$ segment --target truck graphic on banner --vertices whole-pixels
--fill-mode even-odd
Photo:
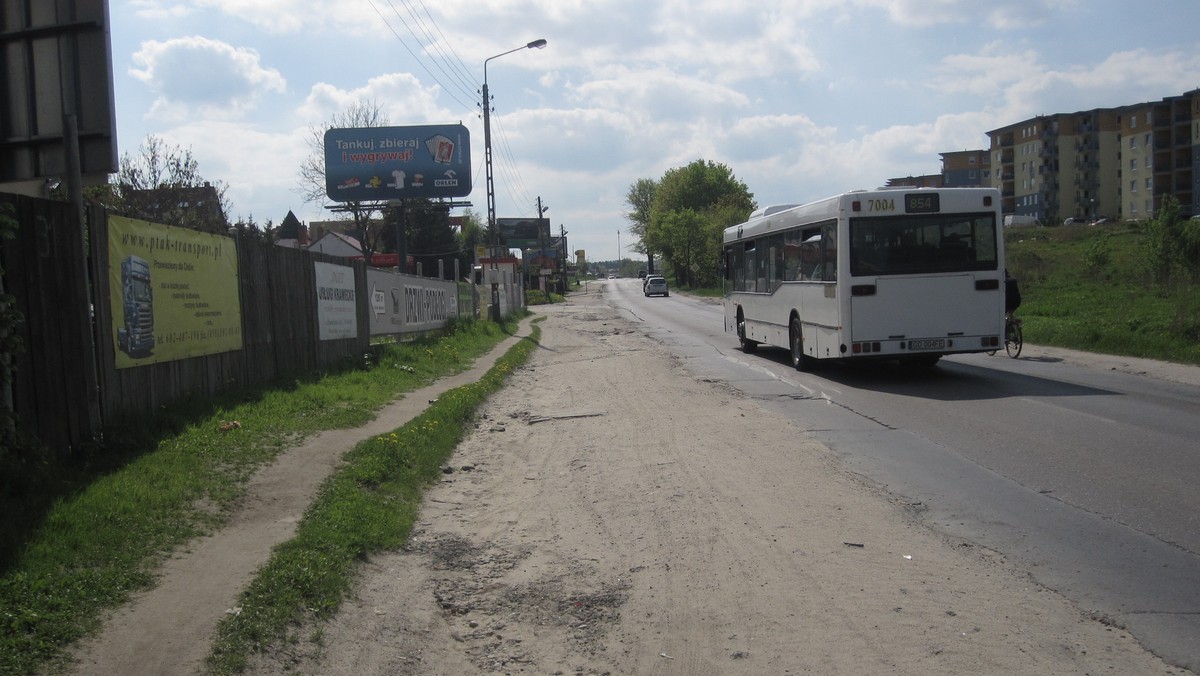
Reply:
[[[137,256],[128,256],[121,262],[121,283],[123,299],[123,325],[118,328],[117,335],[118,348],[133,358],[150,356],[155,344],[153,310],[153,296],[149,265],[146,260]]]

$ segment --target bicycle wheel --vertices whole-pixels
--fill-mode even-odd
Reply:
[[[1008,355],[1012,358],[1018,358],[1023,347],[1023,333],[1020,321],[1014,320],[1007,323],[1006,332],[1005,348]]]

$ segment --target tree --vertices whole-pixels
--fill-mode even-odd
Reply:
[[[229,229],[229,206],[226,195],[228,186],[222,182],[211,182],[203,178],[190,149],[169,145],[158,137],[150,134],[139,148],[136,155],[125,154],[121,159],[118,173],[107,191],[91,191],[88,198],[101,201],[114,210],[134,218],[224,235]]]
[[[334,114],[327,123],[319,127],[310,127],[306,143],[311,152],[300,165],[297,191],[306,203],[327,206],[324,139],[327,130],[337,128],[371,128],[389,126],[389,121],[381,106],[373,100],[355,102],[344,111]],[[374,253],[382,251],[384,242],[395,242],[395,235],[387,235],[388,228],[382,212],[382,204],[355,201],[343,203],[346,211],[354,222],[354,228],[358,233],[364,256],[370,261]]]
[[[456,237],[461,253],[461,267],[464,275],[469,272],[474,261],[474,253],[477,246],[485,244],[488,240],[487,236],[486,225],[481,217],[472,210],[466,209],[462,217],[462,225]]]
[[[268,219],[265,224],[259,225],[255,220],[252,213],[246,218],[239,217],[234,224],[232,229],[237,232],[239,236],[248,239],[255,239],[270,243],[274,243],[276,233],[279,228],[273,225],[272,220]]]
[[[673,267],[676,279],[687,285],[705,285],[716,281],[722,230],[746,219],[757,206],[746,185],[737,179],[726,165],[709,161],[697,160],[684,167],[669,169],[657,183],[651,205],[649,222],[644,237],[646,247],[663,255],[665,261]]]
[[[423,276],[432,277],[437,275],[439,261],[445,261],[447,267],[444,274],[453,275],[453,260],[461,258],[462,250],[459,242],[450,224],[449,207],[427,200],[420,200],[405,206],[405,226],[407,255],[412,257],[415,263],[420,264]],[[408,271],[415,274],[415,268]]]
[[[637,241],[633,246],[634,250],[646,254],[652,268],[654,251],[648,248],[646,236],[650,221],[654,195],[657,188],[657,182],[648,178],[642,178],[631,185],[626,196],[626,203],[632,210],[624,215],[630,223],[629,231],[637,237]]]
[[[1200,221],[1183,218],[1180,214],[1180,205],[1173,196],[1164,196],[1156,216],[1145,224],[1143,252],[1147,266],[1156,283],[1165,285],[1176,272],[1193,282],[1200,281]]]

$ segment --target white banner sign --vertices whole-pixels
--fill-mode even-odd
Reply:
[[[357,323],[355,277],[351,267],[319,262],[314,262],[315,270],[319,335],[319,340],[333,340],[357,337]]]

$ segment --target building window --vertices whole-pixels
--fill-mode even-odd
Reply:
[[[1131,158],[1130,163],[1130,169],[1134,171],[1136,171],[1137,170],[1138,162],[1136,158]]]
[[[1137,148],[1137,140],[1136,136],[1131,136],[1129,140],[1129,147],[1131,150]]]
[[[1153,189],[1153,179],[1151,178],[1147,178],[1145,182],[1145,187],[1148,191]]]
[[[971,165],[975,165],[978,159],[974,156],[970,156],[969,159],[969,164]]]
[[[1132,193],[1136,193],[1137,191],[1137,184],[1136,180],[1131,180],[1130,183],[1130,192]]]
[[[1137,126],[1137,115],[1136,113],[1130,116],[1130,128],[1136,128]]]

